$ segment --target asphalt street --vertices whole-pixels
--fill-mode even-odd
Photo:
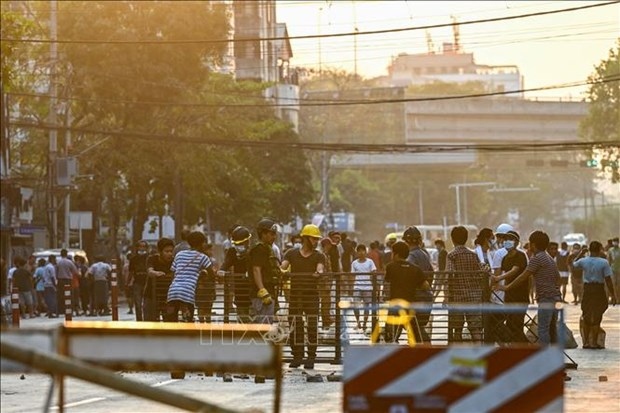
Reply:
[[[578,326],[580,310],[577,306],[567,304],[565,312],[567,325],[573,331],[580,348],[565,351],[578,365],[577,370],[567,370],[571,380],[565,383],[565,412],[588,412],[599,413],[620,411],[620,306],[610,307],[604,316],[603,327],[607,331],[606,350],[582,350]],[[274,384],[270,379],[263,384],[255,384],[252,378],[234,378],[232,383],[224,382],[221,377],[209,376],[196,372],[187,374],[184,380],[171,380],[169,373],[134,373],[120,372],[123,376],[157,387],[161,387],[226,407],[247,411],[272,411]],[[306,382],[307,373],[302,369],[285,369],[282,403],[282,412],[332,412],[342,410],[342,383],[326,381],[326,375],[340,372],[342,367],[326,364],[317,364],[315,370],[309,374],[322,376],[324,381],[319,383]],[[175,410],[163,405],[143,400],[77,380],[67,379],[66,410],[72,412],[167,412]],[[50,377],[42,374],[28,373],[23,376],[19,374],[2,374],[0,378],[1,392],[1,409],[3,413],[42,411],[51,382]],[[62,323],[62,319],[36,318],[22,321],[22,327],[31,327],[56,323]],[[126,310],[121,308],[121,319],[130,320],[132,316],[126,314]],[[91,318],[74,317],[74,319],[111,319],[107,316]]]

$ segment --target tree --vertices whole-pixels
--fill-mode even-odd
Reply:
[[[595,67],[595,71],[588,79],[591,83],[588,93],[589,110],[587,115],[580,124],[580,136],[587,141],[599,141],[620,142],[620,38],[616,41],[616,46],[610,49],[608,58]],[[587,158],[595,158],[599,160],[600,170],[603,176],[615,183],[620,182],[620,145],[602,150],[595,147],[587,154]]]
[[[250,225],[263,216],[272,216],[285,222],[297,215],[305,215],[306,206],[313,196],[306,156],[299,150],[289,148],[300,140],[288,123],[278,120],[263,97],[263,90],[270,85],[251,82],[237,82],[229,75],[218,74],[216,70],[227,47],[226,42],[169,43],[165,41],[196,39],[226,39],[230,30],[228,6],[220,2],[178,2],[82,1],[78,2],[58,2],[58,38],[70,41],[59,43],[58,61],[50,62],[47,47],[32,47],[26,60],[24,44],[17,43],[21,49],[2,41],[3,87],[10,76],[28,85],[28,92],[40,93],[50,85],[49,66],[54,63],[59,94],[59,148],[63,148],[64,126],[74,130],[68,154],[79,157],[81,175],[93,177],[91,181],[78,181],[72,191],[72,208],[94,211],[96,224],[101,217],[110,228],[112,240],[125,222],[132,217],[134,241],[141,236],[143,224],[149,214],[162,214],[167,207],[183,205],[183,220],[178,216],[177,222],[192,225],[207,218],[213,229],[227,229],[234,221]],[[48,37],[49,9],[48,2],[28,2],[29,14],[5,14],[7,2],[3,2],[2,38]],[[22,163],[35,182],[45,182],[47,151],[45,129],[12,129],[22,137],[16,141],[16,153],[23,154]],[[31,97],[19,97],[23,118],[46,123],[49,100]],[[260,148],[230,147],[228,139],[279,142],[281,147]],[[27,82],[25,67],[41,67],[42,80]],[[203,138],[216,143],[205,146]],[[97,132],[77,132],[86,129]]]

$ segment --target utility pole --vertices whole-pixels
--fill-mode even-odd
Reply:
[[[69,186],[65,197],[64,214],[64,247],[69,249],[70,245],[70,214],[71,190],[71,186]],[[64,155],[67,160],[68,161],[71,144],[71,134],[70,127],[71,123],[70,104],[68,100],[67,103],[65,115],[65,146]]]
[[[353,4],[354,22],[354,31],[355,33],[353,37],[354,43],[354,74],[356,79],[357,79],[358,73],[357,60],[357,32],[358,34],[357,20],[356,5],[355,0],[352,1]]]
[[[56,113],[57,99],[56,65],[58,57],[57,42],[57,0],[50,0],[50,58],[51,62],[50,71],[50,82],[49,86],[50,92],[49,122],[52,126],[49,132],[48,174],[48,180],[47,197],[50,231],[50,244],[51,248],[57,248],[58,240],[57,201],[55,193],[56,177],[57,139],[57,117]]]
[[[318,38],[318,56],[319,72],[319,76],[322,72],[322,41],[320,35],[321,37],[321,19],[322,15],[323,7],[319,7],[318,20],[318,33],[319,37]]]
[[[490,186],[494,186],[497,184],[494,182],[474,182],[470,183],[457,183],[449,185],[450,189],[454,188],[456,192],[456,217],[457,225],[461,225],[461,216],[460,187],[469,187]]]
[[[423,198],[423,183],[420,179],[418,182],[419,195],[418,193],[419,213],[419,223],[420,225],[424,225],[424,219]]]

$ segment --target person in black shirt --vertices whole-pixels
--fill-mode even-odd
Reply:
[[[136,321],[143,321],[143,298],[147,275],[148,242],[141,240],[136,245],[136,253],[130,258],[129,267],[129,274],[128,285],[132,285],[135,308]]]
[[[325,260],[325,255],[316,249],[321,236],[320,229],[316,225],[308,224],[301,230],[302,242],[302,247],[298,249],[292,249],[287,252],[281,265],[282,271],[291,270],[291,282],[289,316],[290,336],[289,340],[292,350],[293,360],[288,367],[295,368],[300,366],[303,358],[304,350],[304,314],[307,320],[308,350],[308,357],[303,367],[307,369],[313,369],[318,341],[318,323],[319,305],[318,282],[320,275],[324,272]]]
[[[424,274],[420,268],[416,265],[411,263],[406,260],[409,255],[409,246],[404,241],[398,241],[392,247],[392,261],[386,266],[385,281],[387,284],[389,292],[388,294],[389,300],[401,299],[411,303],[416,300],[416,293],[418,289],[428,288],[428,283]],[[388,325],[386,328],[386,337],[387,341],[396,342],[402,331],[402,326],[396,326]],[[417,342],[422,342],[422,337],[415,316],[411,321],[409,328],[413,329],[415,338]],[[395,315],[393,312],[389,314]]]
[[[25,268],[26,260],[21,257],[17,257],[14,261],[17,268],[15,270],[13,274],[13,286],[18,289],[20,306],[22,309],[22,313],[28,312],[30,318],[34,318],[34,304],[32,295],[33,289],[33,278],[31,273]]]
[[[248,323],[251,321],[250,314],[250,307],[251,303],[249,290],[248,269],[248,254],[251,235],[250,231],[246,227],[238,226],[231,232],[231,247],[226,250],[224,261],[220,269],[217,273],[218,277],[225,277],[227,272],[232,269],[232,273],[225,279],[231,290],[234,295],[234,302],[236,309],[238,320],[243,323]]]
[[[256,230],[259,239],[259,243],[252,247],[249,253],[249,260],[248,270],[251,272],[249,276],[250,280],[249,284],[251,301],[250,315],[252,316],[255,323],[266,324],[272,324],[275,313],[275,301],[277,297],[275,288],[279,281],[280,273],[279,263],[274,253],[273,244],[277,237],[278,229],[276,222],[268,218],[263,218],[258,222]]]
[[[174,241],[168,238],[161,238],[157,244],[158,253],[148,257],[146,262],[148,276],[145,287],[143,313],[145,321],[159,321],[165,315],[168,289],[172,280],[172,273],[171,266],[174,256]]]
[[[502,259],[501,266],[502,275],[493,278],[498,282],[504,279],[507,285],[511,283],[526,269],[528,262],[526,254],[522,251],[517,249],[520,241],[519,234],[514,231],[508,231],[503,245],[508,251],[507,255]],[[507,314],[506,324],[511,338],[511,342],[516,343],[529,343],[524,333],[524,318],[527,310],[524,307],[523,311],[516,313]],[[510,290],[506,291],[505,300],[506,304],[521,304],[525,306],[529,303],[529,285],[526,283],[522,283]]]

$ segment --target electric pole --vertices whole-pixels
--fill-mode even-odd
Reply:
[[[58,53],[56,40],[57,38],[57,0],[50,0],[50,58],[51,62],[49,91],[50,97],[49,118],[49,122],[52,126],[49,132],[48,176],[47,198],[50,230],[49,234],[51,248],[58,248],[58,239],[57,202],[55,193],[56,179],[57,137],[57,113],[56,115],[57,99],[56,68]]]

